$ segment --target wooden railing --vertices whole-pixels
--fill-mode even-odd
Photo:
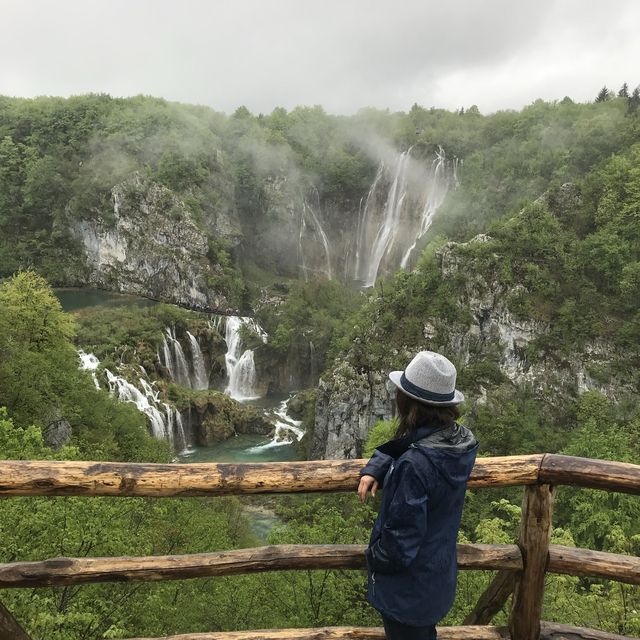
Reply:
[[[462,626],[439,629],[439,637],[446,640],[511,638],[515,640],[561,639],[610,640],[623,638],[606,632],[541,622],[545,572],[603,578],[640,585],[640,558],[549,544],[556,485],[571,485],[640,495],[640,466],[550,454],[535,455],[477,459],[468,487],[473,488],[525,486],[519,541],[513,545],[458,544],[458,566],[462,569],[498,570],[496,576]],[[273,493],[355,491],[363,460],[279,463],[201,464],[146,464],[62,461],[0,461],[0,496],[138,496],[161,497],[210,496]],[[361,569],[365,567],[364,545],[280,545],[220,552],[170,556],[97,558],[56,558],[35,562],[16,562],[0,565],[0,588],[55,586],[112,581],[155,581],[238,574],[261,571],[307,569]],[[325,628],[171,635],[172,640],[321,639],[379,640],[385,636],[381,628]],[[28,640],[28,636],[12,615],[0,604],[0,639]],[[488,625],[490,621],[513,593],[508,629]]]

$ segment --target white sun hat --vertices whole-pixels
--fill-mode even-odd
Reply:
[[[450,406],[459,404],[464,401],[464,395],[455,388],[457,374],[455,366],[443,355],[430,351],[420,351],[407,366],[405,371],[393,371],[388,375],[393,384],[408,396],[426,404],[441,406]]]

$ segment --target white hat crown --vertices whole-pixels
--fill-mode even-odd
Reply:
[[[455,388],[457,375],[456,367],[444,356],[438,353],[430,351],[420,351],[407,366],[404,372],[392,372],[389,376],[392,382],[406,394],[424,403],[444,406],[458,404],[464,400],[463,394]]]

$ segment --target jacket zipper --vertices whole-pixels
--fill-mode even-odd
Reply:
[[[375,596],[375,573],[373,570],[371,575],[372,583],[372,595]]]

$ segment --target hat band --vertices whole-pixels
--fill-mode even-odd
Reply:
[[[403,372],[400,380],[402,387],[410,393],[420,398],[428,401],[445,402],[453,400],[455,396],[455,390],[449,393],[442,394],[429,391],[415,385],[409,381]]]

